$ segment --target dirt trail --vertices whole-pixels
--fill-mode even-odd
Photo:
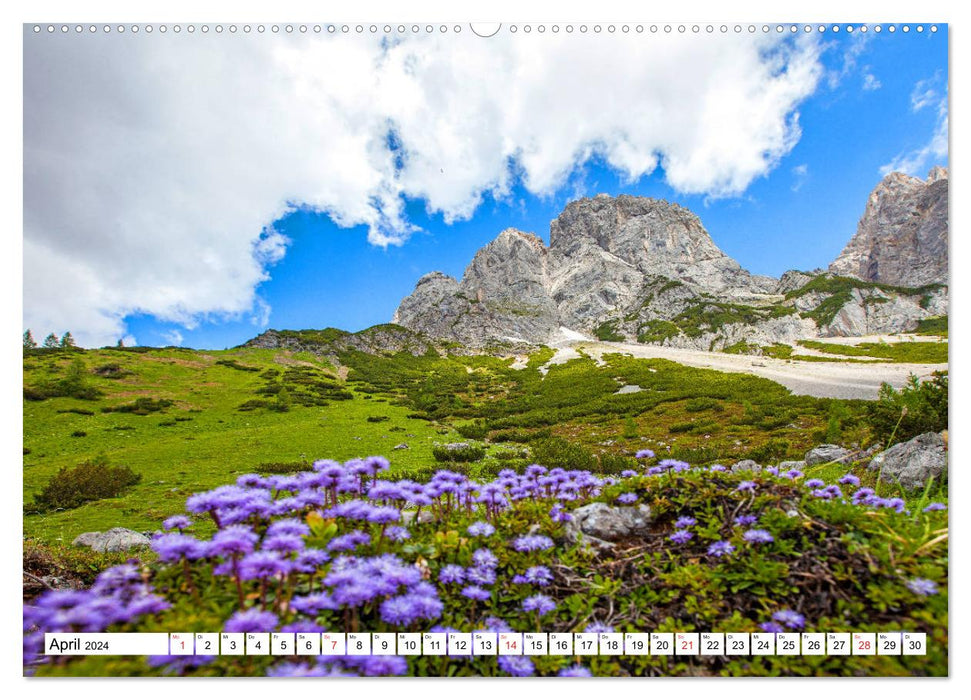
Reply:
[[[789,388],[793,393],[821,397],[851,399],[876,399],[883,381],[900,388],[912,373],[923,379],[936,370],[947,370],[948,364],[873,363],[809,362],[661,347],[657,346],[597,341],[575,341],[561,344],[550,364],[559,364],[576,357],[582,352],[599,362],[606,353],[626,353],[638,358],[656,358],[665,359],[689,366],[713,369],[728,372],[744,372],[769,379]]]

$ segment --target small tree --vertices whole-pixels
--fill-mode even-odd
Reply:
[[[117,342],[117,346],[115,347],[121,348],[125,347],[123,339],[119,339]]]
[[[45,339],[43,343],[43,348],[55,348],[59,347],[60,342],[58,338],[54,333],[50,333]]]
[[[70,331],[66,331],[62,337],[60,343],[60,347],[65,348],[71,348],[76,347],[75,341]]]
[[[37,344],[33,337],[30,329],[27,329],[23,335],[23,347],[26,349],[33,349],[37,347]]]

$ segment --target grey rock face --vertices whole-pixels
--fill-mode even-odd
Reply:
[[[759,472],[763,468],[758,463],[750,459],[744,459],[732,465],[731,470],[733,473],[745,471],[754,472]]]
[[[915,287],[933,283],[946,283],[948,278],[948,170],[936,166],[925,181],[897,172],[888,174],[871,193],[856,233],[830,268],[832,273],[900,286]]]
[[[783,461],[778,464],[778,469],[780,473],[783,473],[794,469],[802,471],[806,468],[807,464],[804,460],[800,460],[798,461]]]
[[[82,533],[71,543],[76,546],[85,546],[97,552],[122,552],[150,546],[151,541],[148,537],[141,533],[124,528],[113,528],[105,532],[94,532]]]
[[[829,299],[832,293],[815,291],[785,299],[787,294],[803,287],[821,273],[790,270],[779,280],[749,273],[717,247],[695,214],[678,205],[651,198],[600,195],[571,202],[551,224],[549,247],[534,235],[509,228],[477,253],[460,282],[439,272],[425,275],[396,311],[392,321],[430,338],[445,338],[471,348],[486,348],[498,343],[551,344],[563,328],[592,336],[702,350],[718,350],[743,342],[751,347],[787,343],[806,338],[906,332],[915,329],[918,320],[947,312],[947,289],[903,290],[856,289],[832,320],[820,327],[807,314]],[[908,288],[947,281],[947,172],[939,169],[925,182],[898,173],[888,176],[873,192],[858,231],[830,271]],[[687,323],[689,332],[679,331],[676,323]],[[717,317],[719,322],[706,324],[703,319]]]
[[[925,487],[931,477],[939,482],[947,480],[947,448],[941,434],[930,432],[918,436],[906,442],[897,444],[875,456],[868,466],[870,470],[879,471],[881,481],[900,484],[907,489],[917,489]]]
[[[572,512],[573,519],[566,523],[565,532],[568,541],[586,543],[598,549],[611,546],[608,544],[631,536],[647,534],[652,518],[651,509],[645,505],[616,507],[600,502],[596,502],[581,507]]]
[[[845,464],[852,460],[852,455],[851,451],[838,445],[828,444],[824,444],[816,447],[806,453],[805,458],[805,464],[808,466],[825,463],[836,462]]]

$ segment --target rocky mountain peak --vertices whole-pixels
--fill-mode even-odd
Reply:
[[[870,194],[856,233],[829,269],[836,274],[899,286],[917,287],[933,283],[946,283],[948,276],[948,169],[938,166],[931,170],[925,181],[899,172],[888,173]]]

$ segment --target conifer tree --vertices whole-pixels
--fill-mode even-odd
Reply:
[[[43,348],[55,348],[59,347],[60,342],[58,338],[54,333],[50,333],[45,339],[43,343]]]
[[[31,330],[27,329],[23,335],[23,347],[26,349],[33,349],[37,347],[37,343],[33,338]]]
[[[72,348],[77,346],[70,331],[66,331],[62,337],[60,343],[60,347],[65,348]]]

